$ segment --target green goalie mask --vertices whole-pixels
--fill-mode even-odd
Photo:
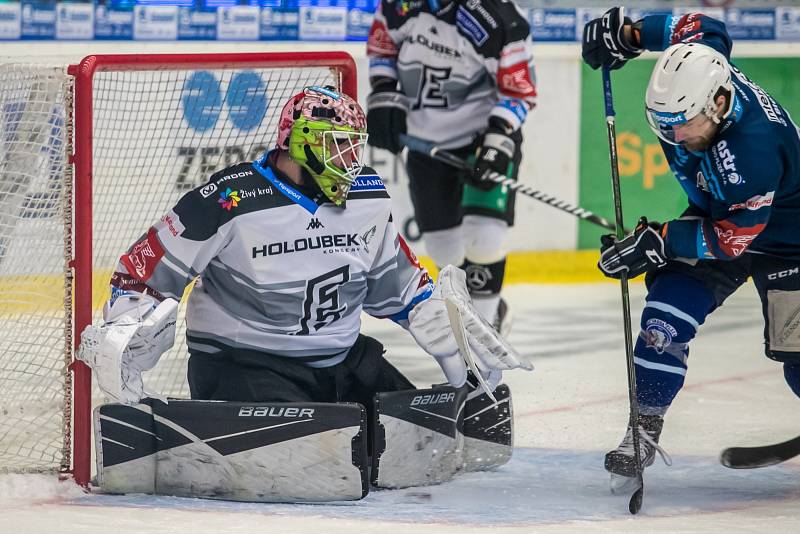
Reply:
[[[309,172],[325,195],[338,206],[343,206],[352,184],[364,165],[363,160],[367,137],[365,114],[357,102],[348,96],[327,87],[308,87],[286,104],[282,118],[292,118],[288,137],[284,142],[291,158]]]

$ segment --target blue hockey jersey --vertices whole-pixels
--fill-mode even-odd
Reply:
[[[800,260],[800,133],[788,114],[773,98],[731,64],[734,91],[733,113],[722,124],[710,146],[703,152],[689,152],[685,148],[661,142],[667,161],[689,199],[691,213],[701,216],[668,221],[664,239],[671,254],[676,257],[731,260],[747,251],[768,254]],[[641,44],[646,50],[660,51],[680,42],[696,42],[710,46],[730,59],[732,42],[722,22],[698,13],[681,16],[649,16],[642,21]]]

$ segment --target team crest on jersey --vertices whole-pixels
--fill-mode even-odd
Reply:
[[[662,354],[672,341],[677,335],[677,330],[670,324],[660,319],[653,318],[648,320],[646,324],[645,336],[646,345],[655,350],[658,354]]]

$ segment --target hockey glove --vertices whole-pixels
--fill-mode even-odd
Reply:
[[[634,231],[619,242],[612,234],[602,235],[601,240],[601,254],[598,266],[605,276],[612,278],[619,279],[622,272],[627,271],[627,278],[633,278],[647,271],[663,267],[667,262],[668,257],[665,244],[660,232],[660,224],[649,222],[643,216]]]
[[[100,388],[107,396],[117,402],[132,404],[147,396],[157,396],[145,391],[141,373],[154,367],[162,354],[174,344],[178,302],[172,299],[166,299],[160,303],[151,296],[131,291],[127,291],[112,298],[104,308],[104,322],[100,325],[89,325],[83,331],[77,358],[92,368]]]
[[[601,17],[588,22],[584,27],[582,49],[582,56],[584,60],[593,70],[605,66],[612,70],[621,68],[627,61],[640,55],[644,50],[635,46],[626,39],[624,32],[624,25],[632,25],[631,19],[624,16],[624,7],[614,7],[609,10]]]
[[[511,167],[517,143],[510,136],[512,129],[500,119],[492,117],[489,122],[489,126],[483,135],[481,143],[477,151],[473,172],[468,177],[467,182],[480,190],[489,191],[498,184],[488,178],[494,174],[498,174],[504,177],[509,176],[513,170]]]
[[[407,98],[396,89],[397,84],[396,80],[386,78],[375,85],[372,92],[367,99],[367,119],[368,143],[375,147],[388,150],[394,154],[399,153],[403,147],[400,141],[400,134],[407,133],[406,118],[408,110]]]
[[[409,331],[421,347],[435,358],[442,369],[449,383],[455,387],[461,387],[466,382],[468,368],[477,370],[492,391],[500,381],[503,370],[518,368],[532,370],[532,364],[518,354],[473,307],[466,285],[466,273],[450,264],[440,271],[435,290],[429,298],[416,305],[409,314]],[[458,309],[459,324],[454,325],[447,304]],[[459,344],[464,345],[464,350],[459,349]]]

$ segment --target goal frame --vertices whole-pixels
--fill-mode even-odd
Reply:
[[[92,321],[93,188],[93,79],[96,72],[251,68],[327,67],[333,70],[343,92],[357,99],[357,73],[354,59],[346,52],[328,51],[324,52],[274,52],[252,53],[88,55],[80,63],[68,66],[67,73],[73,77],[73,126],[71,143],[72,153],[68,155],[68,164],[72,170],[74,179],[73,200],[73,256],[68,265],[71,272],[73,288],[72,333],[73,357],[69,368],[72,380],[72,438],[71,442],[72,462],[70,474],[78,485],[88,486],[91,474],[92,398],[91,370],[82,362],[75,359],[74,354],[80,342],[80,334]]]

